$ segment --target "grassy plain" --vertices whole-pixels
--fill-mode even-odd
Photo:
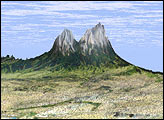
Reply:
[[[136,67],[132,66],[125,67],[115,68],[100,67],[102,68],[94,67],[84,67],[77,69],[61,69],[57,71],[50,68],[47,68],[37,71],[28,70],[20,72],[10,73],[2,73],[1,80],[1,118],[9,118],[13,117],[20,118],[29,118],[33,119],[46,118],[79,118],[88,119],[99,118],[103,119],[107,118],[111,119],[128,118],[134,119],[135,118],[148,118],[146,119],[155,118],[163,118],[163,75],[144,71],[136,69]]]

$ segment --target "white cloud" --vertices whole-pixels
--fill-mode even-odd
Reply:
[[[142,2],[149,3],[154,3],[161,4],[162,3],[163,5],[163,1],[144,1]]]
[[[105,2],[97,1],[99,2],[87,1],[75,1],[77,2],[69,1],[36,1],[28,2],[30,1],[25,1],[17,3],[9,1],[10,2],[4,1],[6,2],[2,2],[2,6],[17,6],[19,5],[28,7],[32,7],[36,10],[42,10],[40,9],[51,12],[54,11],[59,11],[76,10],[109,10],[116,10],[120,9],[122,10],[131,9],[135,9],[137,8],[136,5],[144,6],[147,5],[151,6],[155,4],[152,3],[156,3],[161,4],[161,2],[145,1],[141,3],[136,2],[122,1],[111,1]]]
[[[158,22],[162,22],[163,24],[163,18],[159,18],[161,19],[156,19],[153,21]]]
[[[125,9],[121,10],[122,12],[131,13],[145,14],[149,13],[158,14],[162,14],[163,12],[162,8],[161,10],[152,10],[154,9],[146,10],[141,8],[135,7],[130,9]]]
[[[133,4],[128,2],[111,2],[111,1],[107,3],[105,2],[106,3],[99,2],[101,3],[97,2],[87,1],[83,2],[85,1],[68,2],[63,2],[63,1],[61,2],[48,1],[44,2],[41,3],[45,3],[49,5],[46,6],[47,10],[54,11],[72,10],[114,10],[122,8],[129,8],[133,6]]]
[[[2,11],[2,15],[15,16],[20,16],[35,15],[45,15],[46,17],[51,16],[51,18],[53,18],[52,16],[60,18],[67,18],[82,19],[90,18],[94,18],[98,17],[94,15],[78,14],[68,13],[56,12],[45,10],[22,10],[16,9],[14,10],[6,10],[8,11],[4,10]],[[10,19],[9,16],[8,19]]]
[[[5,6],[12,5],[10,6],[17,5],[23,5],[25,4],[17,3],[9,1],[6,2],[2,1],[1,4],[1,6]]]
[[[151,44],[159,46],[163,46],[163,41],[159,40],[153,40],[152,39]]]
[[[148,17],[146,18],[152,17],[150,18],[154,17],[152,18],[157,17],[163,17],[163,14],[148,14],[144,15],[134,15],[132,16],[137,18],[144,17]]]
[[[2,14],[5,15],[25,16],[28,15],[60,15],[68,17],[77,17],[76,15],[72,16],[74,14],[64,13],[60,13],[56,11],[60,11],[77,10],[110,10],[125,9],[130,8],[134,5],[132,3],[128,2],[111,2],[105,3],[93,2],[89,1],[83,2],[84,1],[72,2],[68,2],[62,1],[58,2],[52,1],[45,1],[43,2],[35,2],[29,3],[28,1],[28,5],[26,2],[17,3],[7,2],[2,2],[2,6],[9,5],[14,5],[29,6],[29,9],[11,9],[13,10],[2,9]],[[84,17],[94,17],[91,15],[87,15]],[[83,17],[83,15],[78,14],[79,18]],[[31,10],[31,7],[36,9]]]
[[[150,33],[158,35],[161,39],[163,34],[147,31],[142,30],[130,29],[132,27],[141,26],[145,24],[145,23],[154,26],[158,24],[163,21],[163,10],[157,9],[153,10],[153,9],[147,10],[149,9],[142,9],[141,6],[152,6],[157,3],[145,2],[147,3],[137,2],[127,2],[129,1],[123,2],[119,1],[115,2],[94,2],[90,1],[84,2],[80,1],[76,2],[69,2],[63,1],[59,2],[51,1],[39,1],[37,2],[22,2],[17,3],[13,2],[2,2],[2,6],[4,6],[1,12],[2,16],[2,24],[2,31],[4,33],[10,33],[15,34],[21,32],[29,32],[33,38],[28,41],[34,39],[36,43],[36,39],[41,39],[42,34],[39,35],[40,31],[42,33],[49,31],[58,33],[62,31],[58,29],[71,27],[76,28],[89,28],[95,25],[99,22],[105,25],[105,28],[109,35],[110,33],[109,39],[116,40],[116,42],[124,42],[123,40],[128,37],[132,37],[135,39],[130,41],[125,41],[131,44],[137,42],[142,43],[143,37],[150,35]],[[42,24],[38,24],[38,21],[33,21],[28,24],[22,20],[26,19],[30,19],[28,15],[40,16],[39,22]],[[104,11],[105,10],[109,12],[109,15],[97,14],[92,14],[95,10],[100,10]],[[120,17],[113,14],[114,16],[110,15],[110,11],[115,12],[113,11],[124,13],[128,15],[123,16],[119,13]],[[12,21],[22,21],[16,24],[12,24]],[[26,35],[22,35],[23,37],[18,39],[22,39],[28,36]],[[79,39],[80,33],[75,33]],[[16,6],[23,6],[26,8],[20,8]],[[140,38],[139,42],[134,38]],[[9,7],[13,9],[5,9]],[[81,9],[83,11],[77,11]],[[68,10],[74,10],[73,11]],[[129,14],[126,13],[131,13]]]

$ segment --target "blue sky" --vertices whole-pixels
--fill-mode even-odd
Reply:
[[[11,1],[1,1],[1,52],[2,56],[13,55],[17,58],[31,58],[42,54],[50,50],[53,44],[56,37],[62,32],[64,28],[70,29],[73,33],[76,40],[79,41],[81,37],[82,37],[86,30],[94,26],[100,21],[105,27],[106,33],[116,53],[121,57],[129,62],[138,66],[142,67],[156,71],[163,71],[163,1],[96,1],[68,1]]]

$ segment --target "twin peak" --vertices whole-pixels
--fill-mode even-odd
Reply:
[[[78,51],[76,50],[80,50],[84,55],[89,54],[90,56],[93,52],[97,54],[101,51],[101,52],[105,54],[108,53],[110,48],[112,49],[110,42],[106,36],[105,33],[104,25],[101,25],[100,21],[96,26],[92,28],[87,30],[83,36],[81,38],[79,42],[76,41],[71,31],[67,29],[63,29],[65,30],[57,37],[55,41],[52,50],[55,52],[53,53],[60,52],[64,55],[69,55],[71,51],[72,53]]]

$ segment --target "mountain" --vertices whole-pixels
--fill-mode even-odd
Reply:
[[[104,26],[100,23],[98,24],[94,27],[92,29],[88,29],[84,35],[80,40],[79,43],[80,43],[80,47],[82,51],[83,54],[85,55],[89,55],[93,54],[97,56],[101,54],[106,54],[110,56],[114,54],[114,51],[108,39],[105,35],[105,31]]]
[[[65,30],[61,33],[62,34],[58,36],[55,41],[52,49],[53,53],[55,54],[60,52],[61,53],[64,55],[69,55],[70,53],[74,53],[77,49],[77,45],[78,43],[75,39],[71,31],[67,29],[63,29]]]
[[[102,65],[108,67],[117,67],[130,65],[131,64],[127,62],[118,56],[114,51],[110,42],[106,36],[105,33],[105,29],[103,24],[102,26],[99,22],[94,28],[88,29],[82,37],[79,42],[76,41],[71,31],[67,29],[63,29],[65,30],[56,38],[54,43],[50,51],[46,52],[43,54],[34,58],[28,59],[27,60],[17,59],[9,60],[9,57],[1,57],[1,65],[2,71],[7,72],[13,72],[25,69],[31,69],[38,70],[47,67],[51,67],[57,69],[66,68],[70,68],[87,65],[102,66]]]
[[[99,23],[95,27],[88,29],[79,41],[79,42],[76,41],[71,31],[66,29],[56,38],[52,47],[49,51],[44,53],[41,55],[34,58],[24,60],[20,59],[16,59],[13,55],[11,56],[1,57],[1,106],[2,104],[1,113],[1,118],[4,119],[59,119],[101,119],[118,119],[122,118],[127,119],[163,119],[163,73],[159,72],[154,72],[138,67],[127,62],[118,56],[115,52],[110,42],[106,36],[104,26]]]
[[[88,64],[93,64],[98,66],[102,64],[104,64],[110,66],[110,67],[114,65],[115,66],[124,66],[129,65],[129,63],[119,57],[114,51],[109,40],[108,39],[105,34],[105,30],[104,25],[101,25],[101,23],[98,23],[96,26],[90,29],[88,29],[80,40],[80,42],[79,40],[81,54],[83,55],[84,61]]]

